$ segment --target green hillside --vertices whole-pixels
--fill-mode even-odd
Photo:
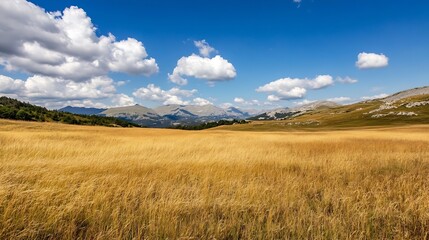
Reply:
[[[386,102],[382,100],[374,100],[361,102],[329,109],[318,109],[296,117],[284,120],[260,121],[254,121],[250,124],[244,125],[224,126],[220,127],[221,129],[251,131],[281,131],[302,130],[319,130],[340,129],[364,127],[398,126],[412,124],[429,124],[429,94],[419,95],[401,99],[394,102]]]
[[[10,98],[6,97],[0,97],[0,118],[6,119],[17,120],[31,121],[46,122],[59,122],[68,124],[85,125],[113,126],[128,127],[139,127],[139,125],[115,118],[111,117],[92,116],[84,115],[80,115],[58,111],[49,110],[45,108],[27,103],[22,102],[15,99]]]

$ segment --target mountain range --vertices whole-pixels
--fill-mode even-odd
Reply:
[[[207,122],[220,120],[245,119],[251,116],[250,112],[243,111],[237,108],[232,107],[225,109],[211,105],[165,105],[152,109],[137,104],[133,106],[119,107],[106,109],[88,108],[74,107],[68,106],[58,110],[60,111],[78,114],[98,115],[103,116],[114,117],[149,127],[168,127],[180,125],[196,125]]]
[[[416,104],[428,108],[429,105],[425,101],[413,103],[413,96],[424,96],[429,95],[429,87],[421,87],[396,93],[381,99],[369,100],[347,105],[342,105],[329,101],[319,101],[291,108],[280,108],[263,112],[258,114],[252,114],[251,112],[232,107],[225,109],[212,105],[165,105],[151,109],[140,105],[104,109],[71,107],[70,106],[60,109],[61,111],[79,114],[96,115],[114,117],[148,127],[170,127],[180,125],[191,126],[213,121],[239,119],[245,119],[257,121],[276,120],[299,119],[306,119],[308,115],[316,114],[315,116],[323,115],[323,117],[331,119],[340,114],[347,115],[351,110],[346,109],[357,107],[352,111],[361,111],[358,109],[368,109],[368,112],[359,116],[359,118],[386,118],[386,116],[392,115],[411,116],[416,113],[405,111],[397,113],[390,111],[385,111],[402,107],[392,104],[404,99],[410,99],[404,103]],[[357,116],[349,116],[349,120]],[[347,122],[347,118],[342,120]]]

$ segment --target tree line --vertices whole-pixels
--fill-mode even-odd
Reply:
[[[16,100],[16,99],[5,97],[0,97],[0,118],[15,120],[31,121],[46,122],[59,122],[68,124],[83,125],[115,126],[126,127],[140,127],[140,125],[133,123],[120,119],[112,117],[107,117],[92,115],[81,115],[58,111],[56,110],[49,110],[43,107],[38,106]]]
[[[245,120],[232,119],[234,120],[222,120],[210,122],[203,123],[198,125],[181,125],[170,127],[174,129],[191,130],[200,130],[217,127],[218,126],[226,125],[241,124],[246,124],[249,122]]]

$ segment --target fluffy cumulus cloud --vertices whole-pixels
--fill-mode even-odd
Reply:
[[[159,87],[152,84],[148,84],[147,87],[143,87],[136,90],[133,94],[136,97],[143,100],[148,100],[157,102],[161,102],[166,105],[169,104],[174,104],[185,105],[191,103],[188,101],[182,98],[188,98],[193,96],[197,91],[196,89],[188,90],[184,90],[177,88],[172,88],[169,90],[164,90]]]
[[[102,106],[94,101],[96,101],[109,99],[112,106],[124,103],[124,100],[117,100],[127,98],[128,96],[124,94],[117,94],[114,81],[110,78],[105,76],[92,78],[88,81],[78,82],[51,77],[36,75],[30,77],[25,80],[15,79],[6,76],[0,75],[0,93],[12,97],[27,101],[31,101],[35,103],[49,107],[62,107],[66,105],[71,105],[79,106],[87,104],[86,106],[97,107]]]
[[[107,36],[96,36],[96,29],[84,10],[76,7],[67,8],[62,12],[50,13],[39,7],[24,0],[2,0],[0,4],[0,14],[3,18],[0,22],[0,52],[1,64],[5,66],[7,70],[18,70],[32,74],[78,81],[85,81],[92,78],[106,75],[110,71],[149,75],[158,72],[158,67],[154,58],[149,58],[145,48],[142,43],[132,38],[120,41],[116,41],[115,37],[111,34]]]
[[[238,97],[234,98],[234,102],[236,103],[240,103],[240,104],[245,102],[246,101],[242,98],[236,98]]]
[[[195,41],[194,43],[199,50],[200,55],[192,54],[191,56],[183,57],[179,59],[176,66],[171,74],[167,74],[170,81],[179,85],[186,85],[188,82],[187,77],[191,77],[206,80],[212,83],[220,81],[232,80],[236,75],[236,69],[230,62],[219,55],[210,58],[210,53],[217,51],[209,45],[205,40],[200,41]]]
[[[336,80],[337,82],[345,84],[353,84],[358,82],[358,80],[356,79],[354,79],[350,77],[346,76],[347,77],[337,77]]]
[[[76,82],[68,80],[57,79],[57,78],[44,77],[36,75],[36,76],[29,77],[25,83],[25,96],[32,98],[43,98],[66,99],[95,99],[106,98],[114,95],[116,91],[112,79],[105,77],[96,77],[84,82]]]
[[[360,69],[378,68],[387,67],[389,62],[389,58],[383,54],[369,53],[363,52],[358,55],[358,59],[356,63],[356,66]]]
[[[268,101],[272,102],[276,102],[282,100],[282,98],[278,96],[274,95],[268,95],[267,98]]]
[[[117,94],[113,97],[112,101],[115,105],[116,106],[120,107],[123,106],[128,106],[135,105],[136,103],[133,97],[131,97],[125,94]]]
[[[148,76],[154,73],[158,72],[158,67],[156,62],[154,58],[148,58],[147,59],[148,55],[142,43],[132,38],[128,38],[127,40],[123,40],[115,43],[111,53],[113,58],[109,62],[109,69],[116,72],[124,72],[134,74],[143,74]]]
[[[233,99],[236,104],[240,106],[248,106],[246,107],[255,106],[260,106],[262,105],[260,101],[255,99],[251,100],[246,100],[242,98],[238,97],[237,97]]]
[[[203,98],[197,97],[198,98],[194,98],[192,101],[193,104],[196,105],[200,106],[209,105],[213,105],[213,103],[212,102],[208,100]]]
[[[332,76],[328,75],[320,75],[313,79],[286,78],[280,79],[269,83],[260,87],[255,90],[258,92],[271,93],[267,98],[268,101],[276,101],[283,100],[296,99],[303,98],[306,94],[309,89],[311,90],[320,89],[327,87],[334,84]]]
[[[26,73],[31,76],[24,80],[14,79],[4,76],[0,76],[0,93],[47,106],[57,106],[61,108],[61,104],[100,106],[96,101],[101,100],[110,101],[114,104],[130,104],[134,102],[128,95],[116,93],[115,87],[123,83],[117,84],[107,76],[109,72],[121,72],[129,74],[150,75],[159,71],[155,59],[149,57],[142,42],[132,38],[117,41],[114,35],[96,36],[96,29],[84,10],[77,7],[70,7],[61,12],[47,12],[43,9],[25,0],[1,0],[0,5],[0,14],[2,18],[0,22],[0,64],[8,71],[17,71]]]
[[[23,80],[17,79],[13,79],[9,77],[1,75],[0,76],[0,93],[7,94],[13,94],[19,92],[21,92],[25,87],[25,83]]]

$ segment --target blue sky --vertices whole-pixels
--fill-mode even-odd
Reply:
[[[65,105],[88,106],[114,106],[137,103],[152,107],[168,103],[203,104],[208,102],[222,106],[234,105],[243,108],[270,108],[293,105],[314,100],[334,99],[343,103],[358,101],[365,97],[387,94],[410,88],[429,85],[429,5],[428,1],[320,0],[303,0],[299,3],[289,0],[246,1],[137,1],[65,0],[61,1],[31,0],[33,4],[50,12],[61,11],[73,5],[84,11],[96,28],[96,38],[113,34],[116,42],[132,38],[142,43],[148,55],[145,59],[154,58],[158,69],[153,65],[138,69],[115,65],[97,74],[111,80],[102,83],[102,93],[95,94],[91,89],[86,92],[73,93],[87,87],[100,91],[100,85],[85,84],[94,74],[78,79],[60,72],[53,76],[49,70],[41,73],[13,58],[13,54],[7,53],[8,40],[0,41],[0,75],[13,79],[15,85],[11,85],[12,79],[0,81],[0,94],[15,97],[53,108]],[[195,62],[188,61],[178,66],[178,60],[183,57],[187,59],[194,53],[196,60],[204,62],[204,77],[189,73],[196,70]],[[215,50],[210,55],[202,56],[194,42],[203,40]],[[176,66],[188,69],[180,71],[176,74],[187,81],[186,85],[177,84],[169,78]],[[362,60],[370,65],[359,68],[356,63],[360,53],[374,53]],[[5,0],[0,8],[4,11],[12,9],[12,0]],[[17,38],[23,37],[23,41],[34,41],[34,37],[17,33]],[[48,84],[71,85],[70,89],[61,90]],[[2,15],[0,24],[10,27],[11,23]],[[358,80],[353,83],[342,83],[337,80],[347,78]],[[322,82],[317,82],[317,76],[330,76]],[[119,95],[127,97],[125,101],[115,101]],[[41,44],[50,51],[55,47],[48,44]],[[217,54],[221,59],[217,62],[211,61]],[[49,94],[53,91],[66,92],[66,94]],[[13,17],[18,17],[26,12],[17,12]],[[30,9],[25,19],[32,18]],[[19,4],[29,4],[23,0],[18,0]],[[235,70],[234,75],[224,69]],[[28,78],[39,76],[28,83]],[[29,85],[24,91],[22,85]],[[64,18],[62,13],[56,18]],[[50,90],[43,93],[44,87]]]

